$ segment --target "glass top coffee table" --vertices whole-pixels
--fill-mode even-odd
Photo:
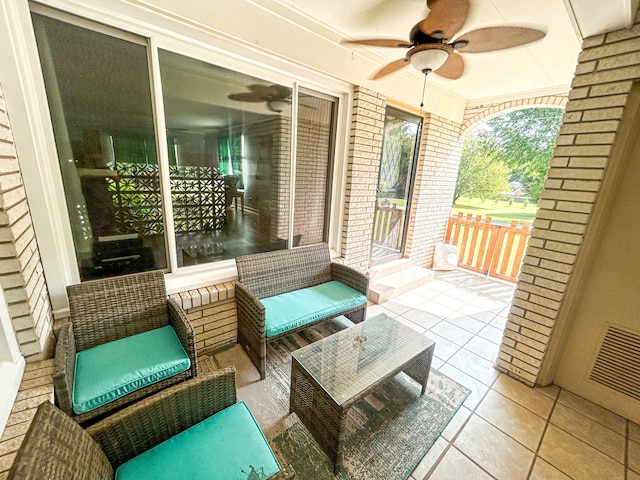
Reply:
[[[350,407],[370,393],[378,386],[402,371],[422,385],[421,396],[425,393],[432,358],[435,346],[435,342],[384,314],[381,314],[292,352],[290,403],[290,413],[295,412],[333,462],[336,474],[342,464],[346,420]]]

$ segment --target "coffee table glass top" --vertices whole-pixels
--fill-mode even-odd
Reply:
[[[293,356],[339,406],[368,389],[375,383],[385,378],[421,353],[425,352],[434,342],[416,331],[383,314],[381,314],[292,352]]]

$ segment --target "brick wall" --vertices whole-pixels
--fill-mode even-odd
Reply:
[[[0,286],[3,290],[14,329],[22,354],[28,362],[44,359],[50,355],[52,347],[51,332],[53,322],[51,307],[33,227],[15,148],[8,114],[0,88]]]
[[[294,219],[294,235],[301,235],[301,245],[308,245],[323,242],[323,237],[326,212],[327,174],[329,162],[329,148],[332,144],[330,140],[331,130],[331,110],[322,106],[313,112],[313,118],[299,118],[297,127],[296,146],[296,173]]]
[[[513,110],[517,110],[528,107],[532,108],[539,107],[553,107],[564,108],[568,99],[567,95],[545,95],[525,99],[511,100],[504,102],[478,105],[466,107],[461,131],[463,135],[471,130],[481,123],[486,121],[491,118]]]
[[[345,263],[353,267],[364,271],[368,266],[370,255],[373,221],[375,210],[376,192],[384,131],[385,109],[386,98],[382,95],[361,87],[356,87],[354,93],[354,103],[350,141],[346,190],[344,222],[342,236],[342,253]]]
[[[407,234],[406,254],[419,266],[431,267],[436,243],[444,240],[458,173],[461,151],[461,146],[459,138],[460,125],[447,119],[435,116],[429,116],[424,120],[413,194]]]
[[[588,38],[584,41],[557,143],[537,215],[496,365],[499,369],[531,385],[535,384],[559,317],[568,305],[564,305],[573,269],[580,255],[585,233],[592,218],[593,207],[599,195],[602,180],[609,166],[609,156],[616,137],[616,132],[634,80],[640,79],[640,18],[636,16],[634,27]]]
[[[196,347],[198,355],[229,345],[235,344],[237,340],[237,314],[235,298],[235,290],[233,281],[215,285],[170,295],[170,297],[179,302],[185,310],[190,321],[194,328],[196,336]]]

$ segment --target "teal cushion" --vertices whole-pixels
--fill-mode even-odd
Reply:
[[[172,327],[166,326],[104,344],[77,353],[73,391],[73,411],[77,414],[85,413],[121,397],[127,394],[190,369],[190,360]]]
[[[185,479],[193,480],[202,479],[216,480],[265,479],[279,471],[280,467],[271,449],[260,428],[244,402],[238,402],[123,464],[116,470],[116,480],[131,480],[150,479],[154,480]]]
[[[316,286],[290,292],[267,298],[261,300],[265,307],[266,337],[272,337],[323,318],[327,317],[336,316],[345,311],[365,304],[367,300],[365,295],[338,281],[333,280]]]

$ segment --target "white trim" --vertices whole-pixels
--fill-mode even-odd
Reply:
[[[27,1],[0,0],[0,54],[0,78],[9,115],[23,179],[29,203],[51,302],[54,309],[63,308],[67,305],[66,286],[80,281],[77,268],[69,218],[67,214],[65,198],[41,68]]]

